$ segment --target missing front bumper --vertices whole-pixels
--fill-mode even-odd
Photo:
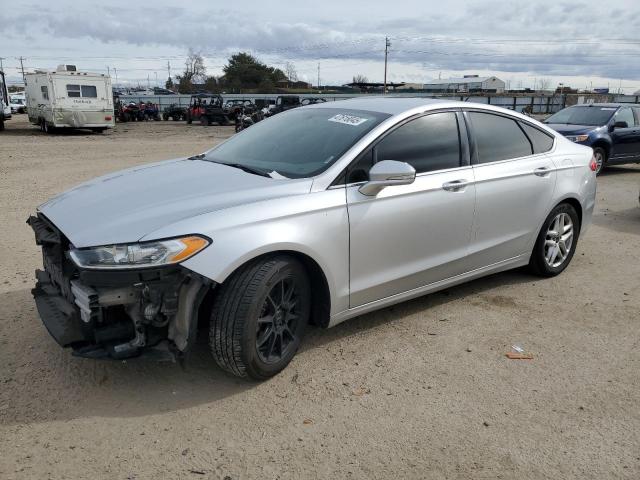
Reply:
[[[172,266],[145,270],[115,271],[102,271],[80,270],[68,258],[68,242],[60,231],[44,217],[30,217],[29,223],[34,229],[37,243],[42,246],[44,270],[36,271],[37,283],[32,291],[40,317],[52,337],[63,347],[73,349],[75,355],[92,358],[128,358],[145,354],[152,354],[159,358],[171,358],[186,352],[194,344],[197,328],[199,307],[213,282],[179,266]]]

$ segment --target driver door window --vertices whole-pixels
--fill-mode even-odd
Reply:
[[[413,166],[417,174],[461,167],[461,150],[458,123],[455,112],[445,112],[427,115],[408,122],[392,131],[374,146],[363,153],[348,167],[346,183],[350,184],[369,181],[368,173],[373,164],[385,160],[393,160],[405,162]]]
[[[635,121],[633,113],[631,109],[627,107],[620,109],[615,115],[614,122],[626,122],[628,127],[635,127]]]

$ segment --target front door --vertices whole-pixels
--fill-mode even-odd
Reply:
[[[610,156],[611,163],[622,161],[622,162],[636,159],[640,154],[640,126],[636,120],[632,110],[629,106],[618,109],[611,122],[612,127],[617,122],[625,122],[628,127],[615,127],[611,133],[612,143],[612,148]]]
[[[467,271],[465,258],[469,244],[475,204],[475,187],[472,168],[462,153],[457,113],[451,112],[439,112],[413,119],[396,128],[365,153],[347,174],[347,184],[365,180],[370,165],[378,161],[389,160],[405,161],[416,169],[417,177],[411,185],[386,187],[375,197],[365,196],[359,192],[357,184],[346,187],[350,229],[350,308],[355,307],[430,284],[463,273]]]

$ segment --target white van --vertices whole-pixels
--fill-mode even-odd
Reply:
[[[7,88],[5,80],[4,72],[0,71],[0,131],[4,130],[4,121],[11,118],[11,109],[9,105],[9,97]]]
[[[55,72],[47,71],[38,71],[26,74],[26,87],[25,92],[27,104],[27,112],[31,123],[38,125],[43,131],[48,132],[58,128],[84,128],[99,132],[115,127],[114,110],[111,82],[110,77],[103,74],[80,72],[76,71],[76,67],[72,65],[60,65]]]

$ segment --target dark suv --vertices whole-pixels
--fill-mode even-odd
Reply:
[[[640,163],[640,105],[633,104],[601,103],[599,104],[579,105],[566,108],[548,118],[544,123],[570,140],[593,148],[598,173],[609,164]]]

